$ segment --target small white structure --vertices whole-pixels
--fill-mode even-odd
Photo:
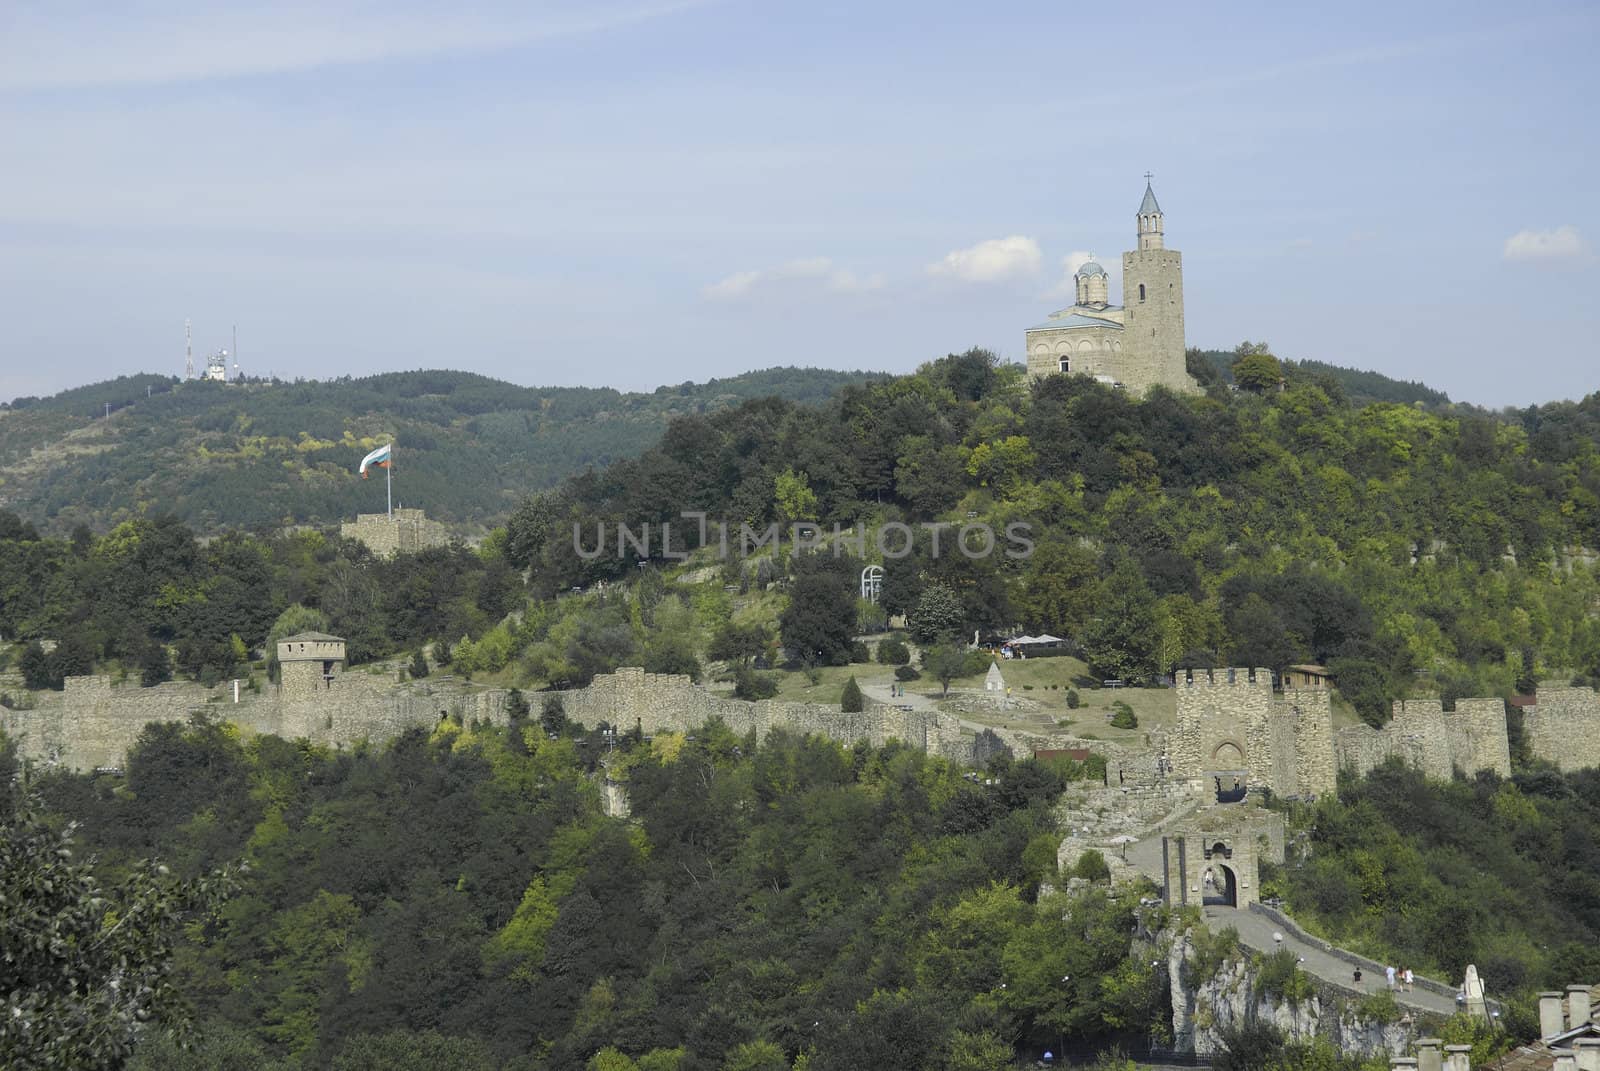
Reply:
[[[991,692],[1006,692],[1006,684],[997,663],[991,663],[985,681],[985,690]]]

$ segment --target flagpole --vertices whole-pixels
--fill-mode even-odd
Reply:
[[[386,485],[388,504],[388,517],[392,520],[392,445],[391,443],[390,458],[385,462],[386,480]]]

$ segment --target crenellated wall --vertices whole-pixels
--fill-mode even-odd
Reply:
[[[1336,778],[1329,694],[1322,688],[1274,693],[1272,672],[1266,668],[1192,670],[1177,681],[1177,725],[1168,743],[1175,773],[1197,780],[1223,772],[1245,770],[1250,786],[1268,788],[1280,795],[1310,795],[1333,790]]]

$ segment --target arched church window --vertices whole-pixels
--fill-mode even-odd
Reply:
[[[1062,356],[1059,361],[1059,371],[1062,373],[1068,373],[1070,370],[1070,359],[1066,356]]]

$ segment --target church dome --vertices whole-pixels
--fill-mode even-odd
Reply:
[[[1107,272],[1099,263],[1091,259],[1083,264],[1076,272],[1075,276],[1087,277],[1098,276],[1107,276]]]

